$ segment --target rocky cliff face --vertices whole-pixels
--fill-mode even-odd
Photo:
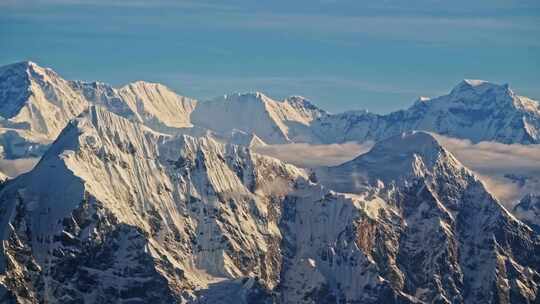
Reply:
[[[77,302],[161,301],[191,299],[194,288],[207,288],[213,282],[250,275],[259,277],[261,286],[269,288],[276,284],[280,269],[279,238],[274,204],[293,180],[302,175],[302,171],[274,160],[252,154],[244,148],[221,145],[207,138],[173,137],[157,134],[141,125],[135,124],[99,108],[93,107],[81,117],[69,124],[33,171],[9,183],[2,191],[2,228],[4,245],[2,282],[6,291],[4,297],[20,301]]]

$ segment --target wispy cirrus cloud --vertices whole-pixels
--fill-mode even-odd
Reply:
[[[49,16],[59,19],[59,14],[51,11],[47,13],[39,10],[32,10],[32,7],[45,7],[53,5],[74,6],[90,6],[118,8],[158,9],[167,8],[171,10],[159,15],[151,14],[138,16],[138,24],[173,29],[178,27],[193,26],[204,29],[264,31],[283,31],[305,35],[316,33],[321,41],[354,43],[356,37],[356,46],[362,47],[361,37],[437,45],[451,45],[458,43],[467,45],[478,44],[508,45],[518,42],[528,45],[540,45],[537,39],[529,39],[540,33],[540,19],[538,15],[527,15],[499,14],[478,8],[478,13],[466,13],[456,10],[458,6],[451,6],[457,13],[447,15],[438,13],[435,5],[430,5],[428,11],[423,11],[422,6],[418,5],[417,10],[409,11],[408,7],[391,1],[380,6],[370,2],[359,6],[341,2],[330,3],[320,2],[313,6],[320,8],[311,10],[298,5],[284,8],[278,4],[273,5],[259,4],[255,5],[248,1],[232,1],[225,3],[218,1],[175,1],[165,0],[153,1],[131,0],[126,1],[116,0],[25,0],[19,1],[7,0],[1,5],[19,8],[26,16],[45,19]],[[117,15],[118,21],[133,17],[128,14]],[[183,23],[179,16],[192,21]],[[404,11],[409,13],[396,14]]]

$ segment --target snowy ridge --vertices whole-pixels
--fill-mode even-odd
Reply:
[[[192,127],[189,117],[196,105],[196,101],[186,97],[180,96],[161,84],[140,81],[126,85],[119,89],[119,94],[126,103],[130,105],[130,108],[135,109],[140,121],[156,129],[165,128],[185,128]]]
[[[298,141],[303,142],[311,140],[310,123],[315,119],[326,114],[325,112],[317,108],[302,97],[292,97],[282,101],[276,101],[257,91],[256,93],[236,94],[226,95],[211,101],[200,102],[192,114],[192,123],[218,132],[226,134],[236,129],[248,133],[253,133],[266,143],[273,144],[293,142]],[[221,119],[211,119],[217,116]]]
[[[22,62],[0,68],[0,114],[3,118],[0,122],[0,143],[3,148],[4,157],[13,158],[32,156],[40,156],[45,150],[47,145],[53,141],[70,120],[92,105],[100,105],[117,114],[135,121],[144,123],[157,131],[173,133],[178,129],[191,127],[189,116],[197,101],[178,95],[162,85],[140,82],[136,82],[117,89],[100,82],[67,81],[60,77],[57,73],[50,69],[40,67],[32,62]]]
[[[422,97],[408,109],[384,115],[379,115],[363,111],[352,111],[334,115],[321,110],[303,96],[292,96],[282,101],[277,101],[259,92],[227,95],[212,101],[202,102],[178,95],[163,85],[141,81],[129,84],[119,89],[100,82],[67,81],[50,69],[40,67],[33,62],[23,62],[0,68],[0,115],[4,118],[0,122],[0,143],[4,158],[39,157],[56,137],[68,121],[92,105],[100,105],[121,116],[142,123],[159,132],[171,134],[185,134],[199,136],[210,132],[224,140],[249,145],[251,140],[234,137],[234,132],[238,130],[268,144],[277,144],[303,142],[308,143],[331,143],[353,141],[379,140],[413,130],[423,130],[453,137],[466,138],[474,142],[483,141],[495,141],[506,143],[534,144],[540,142],[540,107],[537,101],[517,95],[506,85],[500,85],[478,80],[463,80],[447,95],[435,98]]]
[[[516,95],[507,85],[500,85],[478,80],[465,80],[460,83],[447,95],[429,99],[424,97],[408,109],[398,111],[385,115],[381,115],[365,112],[350,112],[322,117],[312,123],[312,130],[322,142],[379,140],[399,134],[406,131],[423,130],[437,133],[448,136],[469,139],[474,142],[485,141],[496,141],[504,143],[516,143],[529,144],[540,143],[540,106],[538,102],[528,98]]]
[[[269,267],[277,256],[273,253],[259,261],[259,256],[271,249],[279,235],[273,223],[263,225],[258,218],[267,216],[270,200],[275,195],[279,196],[289,181],[303,175],[302,171],[274,160],[254,155],[244,148],[221,145],[209,138],[173,137],[156,133],[141,125],[132,123],[98,107],[91,107],[89,111],[69,124],[33,171],[16,179],[0,194],[2,203],[13,216],[2,217],[2,239],[18,238],[33,250],[23,256],[37,265],[36,281],[31,285],[23,280],[19,271],[25,262],[12,255],[22,249],[13,244],[14,248],[4,253],[3,259],[8,265],[7,273],[0,280],[11,292],[15,292],[14,285],[29,291],[31,296],[53,302],[64,300],[81,301],[128,299],[121,296],[104,293],[107,288],[123,288],[130,290],[141,288],[136,277],[141,275],[155,282],[142,299],[164,301],[169,298],[188,299],[195,288],[203,288],[212,282],[256,273],[271,287],[280,268]],[[136,247],[132,251],[106,252],[106,256],[113,264],[103,269],[77,252],[87,247],[99,254],[104,248],[107,239],[115,246]],[[66,257],[56,255],[56,251],[76,253],[73,257],[86,267],[71,272],[71,278],[80,280],[79,284],[95,284],[94,279],[100,282],[92,291],[84,292],[80,285],[73,287],[64,278],[68,270],[62,268]],[[130,239],[140,240],[135,244],[123,240],[124,234],[133,235]],[[24,302],[23,294],[10,294]],[[48,282],[42,290],[38,288],[40,282]],[[143,273],[137,272],[137,266],[148,270]],[[118,229],[125,232],[109,235]],[[126,266],[132,271],[119,271]],[[66,293],[73,288],[78,292]],[[62,295],[50,294],[54,290]]]
[[[485,188],[478,178],[464,167],[429,134],[424,132],[412,132],[380,142],[368,153],[343,165],[326,169],[318,178],[326,185],[338,187],[340,191],[358,193],[374,193],[386,202],[375,221],[379,224],[367,221],[362,223],[365,233],[359,245],[370,252],[379,266],[385,266],[393,286],[428,303],[437,299],[445,303],[490,303],[490,298],[495,295],[503,303],[520,303],[537,299],[539,280],[530,275],[531,270],[536,275],[539,271],[539,259],[531,254],[540,250],[538,235],[508,212]],[[357,182],[339,183],[346,180],[345,175]],[[375,235],[383,235],[379,242]]]
[[[538,102],[517,95],[506,86],[466,79],[445,96],[419,99],[411,108],[384,116],[358,111],[334,115],[326,113],[298,95],[277,102],[261,93],[234,94],[206,103],[179,96],[162,85],[139,81],[118,89],[99,82],[66,81],[52,71],[27,62],[0,68],[0,142],[5,157],[15,158],[30,155],[43,156],[34,169],[0,186],[0,303],[418,303],[536,303],[540,298],[540,239],[537,228],[538,200],[533,194],[524,198],[511,215],[486,189],[480,180],[437,141],[433,134],[417,129],[477,140],[493,140],[510,143],[537,143],[539,126]],[[250,148],[274,143],[362,141],[366,139],[379,140],[369,152],[338,166],[322,168],[309,172],[273,158],[254,154]]]
[[[513,302],[531,301],[537,298],[540,244],[532,230],[509,214],[484,188],[480,181],[443,149],[429,133],[411,132],[378,144],[371,152],[350,163],[366,163],[369,173],[361,188],[340,189],[350,194],[337,193],[312,181],[318,178],[327,185],[322,176],[308,176],[305,171],[271,158],[257,155],[245,147],[219,143],[210,137],[175,136],[156,132],[99,107],[92,106],[79,117],[71,121],[33,170],[7,183],[0,193],[0,235],[3,241],[3,251],[0,257],[0,300],[63,302],[169,302],[209,303],[222,298],[227,303],[312,303],[323,300],[330,303],[349,302],[376,303],[430,303],[439,298],[443,303],[486,303],[492,294]],[[376,164],[390,160],[395,164],[402,163],[407,170],[387,171]],[[344,170],[351,166],[346,164],[333,169]]]

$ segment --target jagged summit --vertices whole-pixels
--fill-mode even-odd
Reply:
[[[443,298],[445,303],[488,303],[493,296],[515,299],[516,304],[531,302],[538,297],[540,245],[530,229],[509,215],[468,171],[453,160],[429,132],[408,132],[381,142],[369,153],[341,166],[332,180],[342,187],[365,183],[362,192],[350,187],[339,193],[310,180],[306,171],[272,158],[258,155],[246,147],[220,143],[211,136],[199,137],[158,133],[137,122],[118,115],[99,105],[89,105],[78,117],[70,121],[34,169],[6,184],[0,192],[0,234],[3,249],[0,255],[0,302],[29,302],[36,301],[87,303],[101,302],[168,303],[318,303],[431,303]],[[233,129],[240,137],[252,140],[258,135]],[[412,173],[416,174],[402,183],[392,181]],[[367,169],[366,175],[354,175],[352,169]],[[345,175],[349,184],[339,182]]]
[[[495,141],[505,143],[513,143],[532,144],[540,142],[540,106],[538,102],[516,94],[506,85],[501,85],[479,80],[463,80],[449,94],[433,98],[416,100],[411,107],[384,115],[357,113],[350,112],[341,114],[324,116],[316,120],[312,125],[313,132],[324,142],[339,141],[343,142],[352,141],[381,140],[411,130],[423,130],[453,137],[468,139],[474,142],[485,141]]]
[[[452,154],[445,149],[432,134],[422,131],[409,131],[389,138],[376,143],[370,151],[338,166],[317,169],[316,173],[324,185],[341,192],[352,193],[360,192],[371,186],[377,186],[379,182],[386,184],[395,184],[400,185],[409,183],[418,178],[430,178],[437,175],[449,174],[459,176],[463,170],[467,171]]]
[[[0,116],[7,119],[12,118],[17,115],[34,92],[33,93],[32,83],[38,81],[47,82],[51,82],[50,77],[58,77],[56,73],[52,70],[47,68],[43,68],[31,61],[24,61],[0,67]]]
[[[397,135],[376,143],[372,149],[367,154],[360,156],[360,158],[377,157],[384,156],[390,154],[398,153],[401,156],[416,154],[426,158],[433,158],[443,147],[431,133],[423,131],[414,131],[410,131]]]
[[[0,73],[5,71],[8,70],[27,70],[32,68],[39,69],[44,69],[34,62],[32,61],[21,61],[19,62],[18,62],[2,66],[0,66]]]
[[[218,97],[212,100],[213,101],[221,101],[230,102],[234,101],[239,102],[253,102],[255,101],[262,102],[266,101],[271,100],[268,96],[261,92],[257,91],[253,92],[245,92],[243,93],[237,92],[229,94],[226,94],[220,97]]]
[[[511,96],[514,94],[510,89],[508,84],[501,85],[482,80],[475,80],[465,79],[453,88],[450,93],[450,96],[454,97],[473,98],[488,93],[496,95],[506,95]]]

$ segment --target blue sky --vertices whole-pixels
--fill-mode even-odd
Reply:
[[[144,80],[164,83],[181,94],[202,99],[237,91],[261,91],[277,98],[295,94],[306,96],[325,109],[336,112],[352,109],[367,109],[374,112],[384,113],[408,106],[419,96],[432,96],[446,93],[463,78],[484,79],[499,83],[509,83],[517,93],[540,99],[540,1],[480,0],[429,1],[425,0],[395,1],[283,0],[176,1],[58,0],[42,1],[20,0],[0,0],[0,65],[27,60],[51,67],[68,79],[99,80],[118,86],[134,80]]]

